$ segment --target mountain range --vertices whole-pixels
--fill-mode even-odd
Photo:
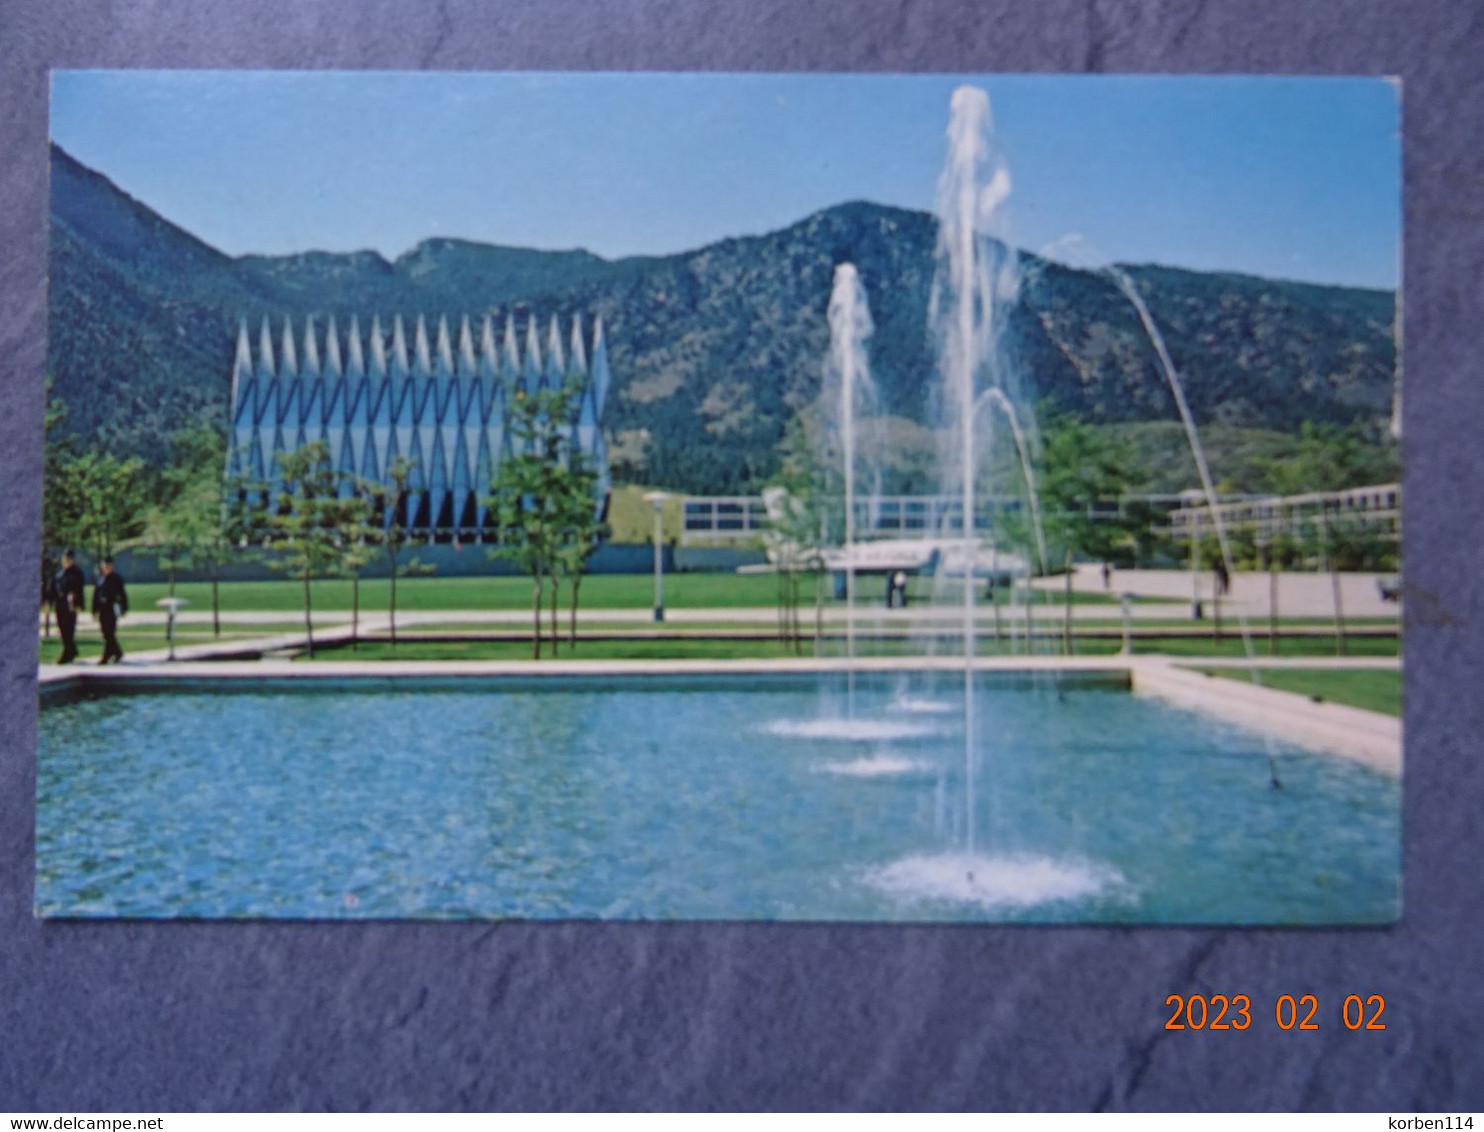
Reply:
[[[828,338],[826,311],[835,264],[856,263],[872,306],[871,366],[881,403],[905,434],[921,429],[935,362],[928,312],[935,260],[936,222],[930,214],[864,202],[840,203],[767,235],[730,238],[681,254],[608,260],[584,251],[543,251],[432,237],[391,262],[374,252],[228,256],[185,231],[54,146],[52,151],[49,375],[68,412],[66,426],[83,441],[160,466],[170,460],[170,433],[196,419],[223,424],[238,321],[326,316],[405,315],[517,315],[603,317],[614,378],[604,422],[615,479],[712,494],[754,491],[776,470],[787,423],[817,395]],[[1163,331],[1197,421],[1211,427],[1293,434],[1306,421],[1354,424],[1383,437],[1396,377],[1395,293],[1136,264],[1125,267]],[[1036,398],[1101,425],[1173,420],[1175,407],[1134,309],[1107,275],[1020,254],[1020,293],[1009,320],[1005,347]]]

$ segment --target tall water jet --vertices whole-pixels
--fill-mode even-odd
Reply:
[[[844,491],[843,559],[846,588],[847,705],[849,717],[854,718],[856,642],[856,545],[855,514],[857,411],[860,401],[869,388],[869,372],[865,344],[873,329],[866,295],[854,264],[842,263],[836,267],[828,312],[831,340],[826,366],[824,398],[837,397],[839,434],[842,452]]]
[[[974,593],[974,569],[978,556],[975,530],[977,461],[988,454],[990,432],[986,432],[982,453],[974,428],[980,378],[991,387],[1004,384],[996,364],[996,341],[1002,321],[1000,298],[1013,295],[1013,268],[1003,245],[985,238],[1010,190],[1010,177],[992,145],[992,122],[988,95],[981,89],[963,85],[951,97],[947,160],[939,181],[937,262],[930,315],[938,337],[943,388],[939,403],[949,420],[945,480],[956,480],[961,519],[960,564],[963,609],[965,736],[965,842],[971,855],[975,846],[974,670],[977,635]]]

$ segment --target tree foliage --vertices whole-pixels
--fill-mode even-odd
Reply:
[[[159,552],[160,565],[169,575],[172,596],[178,569],[196,567],[209,569],[214,576],[231,551],[225,527],[227,483],[224,436],[222,430],[201,423],[185,427],[171,437],[172,460],[161,472],[160,479],[165,501],[156,511],[148,533]]]
[[[43,559],[48,560],[75,540],[82,501],[70,474],[70,465],[75,457],[73,438],[62,429],[68,412],[61,400],[52,395],[52,384],[49,377],[45,384],[42,537]]]
[[[817,613],[822,596],[818,588],[823,567],[823,549],[828,545],[843,543],[845,529],[842,491],[833,490],[832,478],[818,454],[821,446],[814,424],[802,416],[791,421],[780,448],[779,470],[763,493],[768,515],[767,546],[778,577],[778,617],[780,640],[800,652],[803,640],[799,617],[803,578],[811,576],[815,579]]]
[[[66,490],[75,493],[76,501],[74,541],[86,549],[96,561],[113,554],[123,543],[140,535],[145,529],[145,489],[142,481],[143,463],[138,457],[122,459],[105,452],[90,450],[69,461],[65,474],[69,483]]]
[[[581,581],[598,546],[609,533],[609,528],[598,505],[600,473],[596,466],[573,445],[568,455],[567,478],[559,527],[563,533],[556,548],[556,574],[569,582],[570,596],[569,648],[575,648],[577,641],[577,621]],[[553,646],[556,640],[556,629],[553,625]]]
[[[574,428],[580,388],[572,382],[562,387],[518,395],[512,409],[510,423],[514,451],[507,453],[491,480],[488,504],[493,514],[499,542],[490,552],[493,557],[511,562],[518,571],[533,578],[533,656],[540,658],[542,634],[540,618],[544,586],[556,586],[563,571],[584,570],[600,530],[595,521],[597,471],[582,456],[574,442]],[[554,656],[558,644],[553,624],[552,649]]]
[[[1142,478],[1129,446],[1114,435],[1094,428],[1075,416],[1043,411],[1041,415],[1042,441],[1037,460],[1037,484],[1052,564],[1071,555],[1121,563],[1130,562],[1147,527],[1146,517],[1124,512],[1111,514],[1107,507],[1141,486]]]
[[[331,465],[328,445],[321,440],[278,456],[279,479],[268,518],[269,544],[276,554],[269,564],[302,581],[307,649],[313,655],[311,584],[316,577],[323,577],[341,562],[339,478]]]
[[[1261,462],[1268,490],[1282,496],[1335,491],[1395,481],[1398,473],[1393,450],[1379,444],[1372,431],[1359,424],[1344,426],[1306,421],[1301,427],[1291,453]]]

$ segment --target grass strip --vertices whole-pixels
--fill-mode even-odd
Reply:
[[[1307,696],[1320,701],[1328,701],[1399,717],[1402,711],[1402,687],[1400,671],[1359,669],[1295,669],[1266,668],[1259,670],[1262,684],[1267,687]],[[1200,671],[1223,678],[1250,681],[1250,674],[1246,669],[1203,667]]]

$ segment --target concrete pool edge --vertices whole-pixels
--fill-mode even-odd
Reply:
[[[149,680],[188,683],[249,682],[269,678],[308,682],[356,677],[370,681],[410,681],[428,677],[550,677],[595,676],[632,677],[690,674],[721,675],[887,673],[930,671],[952,672],[963,670],[963,658],[949,655],[932,657],[872,657],[856,659],[853,665],[840,657],[756,658],[613,659],[517,660],[319,661],[312,664],[279,659],[244,661],[189,661],[74,667],[39,665],[38,682],[42,690],[73,684],[102,687]],[[1128,682],[1129,663],[1121,657],[1032,656],[976,659],[975,671],[1034,674],[1071,673],[1101,674]]]
[[[711,686],[740,678],[777,682],[786,686],[827,676],[843,678],[852,668],[839,658],[756,659],[509,661],[319,662],[312,665],[281,660],[251,662],[177,663],[77,669],[41,668],[38,695],[43,709],[94,696],[169,693],[288,693],[481,689],[491,691],[526,691],[554,685],[606,690],[625,680],[642,679],[674,688]],[[1127,665],[1091,658],[1069,664],[1051,662],[1051,658],[1023,658],[1017,662],[1000,659],[977,665],[982,675],[1028,686],[1054,678],[1079,688],[1131,689]],[[853,671],[863,679],[879,681],[911,671],[962,672],[962,661],[941,656],[906,669],[896,657],[858,661]]]
[[[1402,719],[1333,702],[1317,702],[1306,696],[1233,679],[1209,676],[1191,666],[1164,658],[1141,657],[1128,661],[1133,694],[1157,698],[1178,707],[1197,711],[1280,739],[1356,761],[1386,775],[1399,778],[1402,770]]]
[[[841,658],[751,659],[350,662],[332,661],[310,665],[284,660],[153,663],[101,668],[39,667],[39,698],[43,708],[87,695],[131,692],[366,687],[392,689],[416,683],[509,679],[524,686],[549,678],[602,678],[844,675],[851,667]],[[975,672],[1031,679],[1056,675],[1073,676],[1081,686],[1117,686],[1281,739],[1355,761],[1395,778],[1402,772],[1401,719],[1328,702],[1318,703],[1295,693],[1208,676],[1165,657],[1034,657],[978,658]],[[908,666],[896,657],[858,658],[853,670],[863,674],[962,670],[962,657],[918,657]]]

